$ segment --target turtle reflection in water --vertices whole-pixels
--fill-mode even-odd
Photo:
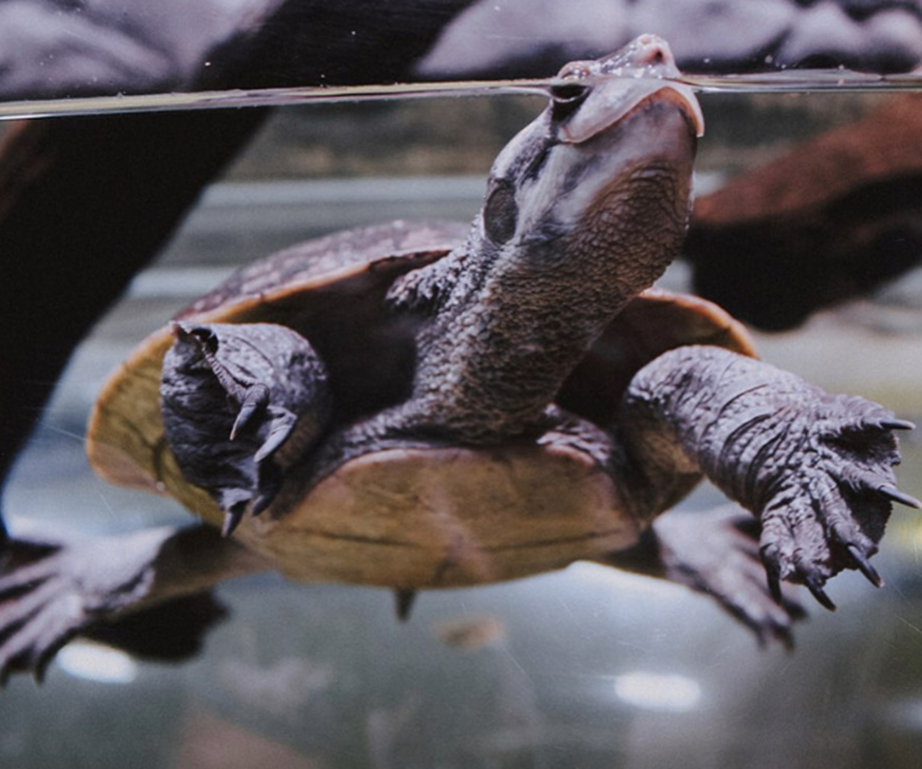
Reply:
[[[895,489],[892,467],[899,461],[894,430],[912,427],[875,403],[825,392],[755,359],[744,330],[716,306],[688,297],[647,290],[679,252],[689,215],[693,158],[703,122],[693,93],[664,77],[678,74],[666,43],[647,34],[609,58],[566,65],[543,113],[505,147],[492,168],[483,209],[471,227],[401,222],[342,233],[296,246],[241,271],[144,342],[105,387],[90,423],[88,447],[95,469],[114,482],[168,492],[197,514],[204,525],[97,540],[52,543],[29,561],[27,543],[0,581],[0,668],[42,671],[56,649],[73,634],[246,572],[273,568],[298,581],[333,581],[395,588],[402,613],[419,589],[474,585],[522,577],[589,560],[673,579],[711,594],[762,638],[788,640],[797,605],[781,596],[780,579],[805,584],[823,604],[832,606],[822,586],[841,569],[856,568],[879,584],[869,560],[882,536],[892,500],[918,505]],[[725,510],[696,518],[656,517],[679,501],[704,475],[755,516]]]

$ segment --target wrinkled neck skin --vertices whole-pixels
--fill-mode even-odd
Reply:
[[[487,201],[464,248],[426,269],[437,290],[430,322],[421,331],[413,395],[405,410],[416,429],[423,425],[467,443],[489,443],[548,427],[545,415],[565,379],[598,336],[631,298],[652,284],[678,253],[688,224],[695,139],[680,111],[670,103],[655,103],[580,145],[556,142],[550,110],[520,134],[497,159],[487,192]]]

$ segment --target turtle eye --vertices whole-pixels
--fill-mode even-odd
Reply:
[[[575,82],[567,82],[551,86],[549,92],[552,104],[553,116],[555,120],[562,120],[576,110],[585,100],[591,90],[589,86]]]
[[[517,224],[518,207],[515,197],[515,187],[507,180],[499,180],[488,194],[483,213],[483,222],[486,235],[493,242],[499,245],[505,243],[514,235]]]

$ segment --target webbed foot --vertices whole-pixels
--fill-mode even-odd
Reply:
[[[104,541],[78,540],[72,543],[54,542],[28,542],[10,539],[0,565],[0,686],[14,672],[31,671],[39,683],[55,654],[75,635],[93,621],[116,612],[131,601],[134,594],[145,591],[147,571],[131,558],[131,548],[113,552],[104,546]]]
[[[805,616],[803,607],[787,588],[778,602],[769,592],[759,550],[760,524],[750,513],[735,505],[726,505],[708,512],[666,514],[656,519],[638,546],[626,552],[613,554],[609,562],[618,567],[670,580],[711,597],[727,612],[753,632],[761,647],[777,640],[789,649],[793,648],[793,624]]]
[[[762,523],[760,547],[771,593],[778,599],[781,579],[805,585],[824,607],[835,608],[823,588],[827,580],[844,569],[859,569],[873,585],[882,581],[869,560],[877,550],[894,502],[920,508],[920,502],[897,490],[893,469],[900,459],[895,431],[912,429],[913,424],[895,418],[889,410],[857,396],[832,395],[790,373],[719,347],[687,346],[666,352],[635,375],[622,406],[622,424],[637,466],[644,470],[643,483],[632,488],[633,495],[654,511],[669,506],[677,481],[702,472],[732,499],[754,513]]]
[[[860,570],[872,585],[882,586],[881,578],[868,559],[876,553],[894,502],[922,509],[922,503],[896,489],[893,467],[900,462],[894,430],[911,429],[913,424],[896,419],[888,410],[861,398],[829,395],[815,390],[815,403],[800,405],[773,424],[771,438],[764,446],[772,446],[771,455],[766,457],[759,468],[762,525],[761,550],[772,594],[780,596],[780,579],[804,584],[822,606],[834,611],[835,605],[823,589],[827,580],[844,569]]]
[[[53,627],[49,617],[34,627],[29,627],[30,618],[39,614],[39,607],[43,598],[42,594],[35,595],[45,580],[43,570],[35,566],[54,553],[55,547],[7,541],[0,572],[0,687],[5,685],[11,673],[32,670],[37,681],[42,680],[49,661],[75,631],[67,620],[52,609],[50,619],[58,618],[60,627]]]
[[[779,641],[789,649],[794,649],[793,624],[806,616],[803,606],[788,590],[773,593],[767,585],[759,547],[760,525],[750,514],[733,505],[728,505],[706,513],[679,515],[666,515],[656,521],[654,527],[663,547],[668,578],[686,585],[713,598],[736,619],[753,631],[762,647],[773,641]]]
[[[159,528],[125,535],[96,538],[53,538],[35,542],[11,537],[0,557],[0,684],[13,672],[31,671],[39,681],[56,652],[78,633],[96,637],[156,656],[173,658],[195,650],[200,638],[219,616],[216,605],[200,595],[224,579],[266,569],[266,562],[206,526],[181,529]],[[160,617],[170,626],[152,639],[151,629]],[[185,599],[196,596],[192,603]]]

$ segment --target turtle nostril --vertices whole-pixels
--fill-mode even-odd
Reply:
[[[663,64],[667,59],[667,55],[661,45],[655,45],[645,52],[643,58],[643,64]]]

